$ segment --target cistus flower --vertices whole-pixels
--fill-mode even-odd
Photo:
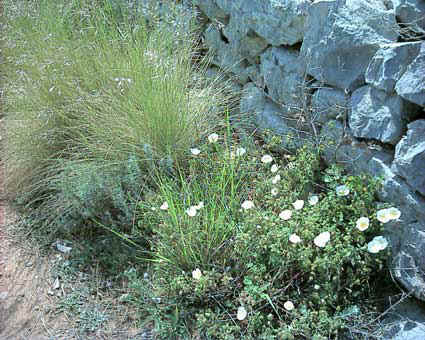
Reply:
[[[296,234],[291,234],[289,237],[289,241],[294,244],[300,243],[301,242],[301,238]]]
[[[213,133],[208,136],[208,140],[210,143],[214,143],[217,142],[219,137],[218,134],[214,133]]]
[[[268,155],[264,155],[261,159],[261,162],[265,164],[270,163],[274,160],[273,159],[272,156]]]
[[[382,209],[378,211],[376,216],[379,222],[380,221],[382,223],[386,223],[390,221],[391,219],[389,212],[389,209]]]
[[[196,206],[192,206],[190,207],[186,210],[186,212],[190,217],[192,217],[196,216],[197,212]]]
[[[350,192],[348,187],[344,185],[341,185],[336,187],[336,192],[338,196],[347,196],[349,193]]]
[[[272,188],[271,192],[272,196],[276,196],[278,193],[278,189],[276,188]]]
[[[294,304],[290,301],[286,301],[284,304],[284,308],[288,311],[292,311],[294,308]]]
[[[274,173],[278,171],[279,170],[279,166],[277,164],[273,164],[271,167],[271,172]]]
[[[314,244],[319,247],[321,248],[325,247],[327,243],[330,239],[330,233],[328,232],[324,232],[320,234],[314,239]]]
[[[250,209],[254,207],[254,203],[253,202],[249,200],[245,200],[241,205],[242,208],[246,210]]]
[[[388,241],[382,236],[377,236],[373,238],[373,240],[368,243],[368,252],[369,252],[374,254],[379,252],[382,250],[386,249],[386,248],[388,245]]]
[[[166,210],[170,207],[169,206],[167,202],[163,202],[163,203],[160,207],[161,210]]]
[[[278,174],[272,178],[272,182],[273,184],[277,184],[281,179],[281,176]]]
[[[319,200],[319,197],[316,195],[312,195],[314,196],[310,196],[309,200],[309,204],[313,206],[317,204]]]
[[[197,270],[196,268],[193,272],[192,270],[192,277],[197,280],[199,280],[201,278],[202,274],[202,273],[198,267]]]
[[[369,218],[365,217],[360,217],[356,222],[356,228],[361,231],[365,231],[369,226]]]
[[[293,203],[292,204],[295,210],[300,210],[302,209],[304,205],[304,201],[302,200],[298,200]]]
[[[199,155],[201,151],[197,148],[191,148],[190,150],[193,155]]]
[[[401,211],[398,209],[394,207],[390,207],[392,208],[389,208],[387,213],[391,220],[397,220],[399,219],[401,215]]]
[[[237,319],[240,321],[244,320],[246,318],[247,314],[247,313],[246,309],[242,306],[240,306],[237,311]]]
[[[246,153],[246,149],[242,147],[238,147],[235,151],[235,155],[238,156],[242,156]]]
[[[288,220],[290,219],[292,215],[292,211],[288,209],[284,210],[279,214],[279,217],[283,220]]]

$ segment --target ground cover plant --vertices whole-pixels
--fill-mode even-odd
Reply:
[[[235,132],[234,121],[242,118],[233,115],[226,87],[206,81],[191,34],[194,22],[176,10],[170,17],[138,17],[116,1],[56,1],[5,1],[7,39],[3,38],[4,64],[1,69],[7,78],[5,110],[7,187],[10,199],[21,214],[24,229],[49,245],[57,237],[66,237],[74,249],[70,261],[61,272],[82,270],[93,259],[102,265],[105,276],[128,280],[128,293],[121,299],[139,308],[141,324],[152,323],[159,339],[337,339],[347,330],[353,318],[377,308],[370,302],[375,296],[374,284],[387,279],[386,262],[388,243],[382,233],[383,224],[401,216],[396,207],[387,207],[376,202],[377,180],[362,176],[348,176],[337,166],[326,167],[320,160],[321,145],[308,144],[293,154],[277,152],[281,137]],[[81,307],[86,293],[72,291],[58,304],[65,313],[78,315],[85,332],[93,332],[110,314],[97,313],[102,309]]]
[[[220,136],[217,141],[195,152],[193,163],[193,172],[173,185],[162,183],[160,192],[152,203],[144,202],[138,209],[158,226],[153,230],[152,249],[153,263],[152,276],[139,280],[134,270],[128,273],[132,285],[135,302],[142,305],[157,322],[157,332],[164,338],[183,338],[193,332],[206,339],[323,339],[338,338],[347,326],[346,317],[350,310],[366,308],[365,302],[372,294],[377,279],[381,283],[386,276],[385,262],[388,252],[386,239],[381,235],[383,222],[400,217],[397,209],[378,209],[375,198],[378,181],[363,176],[357,177],[344,175],[338,166],[322,169],[319,158],[319,152],[307,147],[286,158],[265,154],[263,149],[229,144],[225,136]],[[215,133],[210,139],[218,139]]]

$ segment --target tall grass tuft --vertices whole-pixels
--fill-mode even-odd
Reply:
[[[123,2],[75,0],[65,1],[16,2],[5,0],[5,16],[8,37],[5,41],[5,62],[2,68],[8,80],[5,104],[7,140],[4,156],[7,164],[7,193],[18,206],[39,216],[41,208],[49,218],[37,218],[48,224],[81,227],[90,219],[99,218],[92,208],[109,213],[116,224],[123,226],[124,221],[116,216],[127,216],[125,221],[129,222],[129,213],[124,206],[141,199],[148,186],[154,183],[148,179],[150,174],[164,167],[168,170],[185,164],[191,147],[221,125],[221,113],[229,98],[216,82],[206,82],[204,75],[207,64],[192,62],[197,54],[194,31],[196,27],[193,17],[177,18],[175,22],[185,20],[185,24],[176,24],[152,15],[149,20],[130,11]],[[134,181],[130,189],[125,176],[132,176]],[[109,177],[114,178],[116,188],[112,191]],[[72,215],[72,222],[63,218]],[[122,173],[131,168],[134,173]],[[128,168],[129,162],[136,164]],[[110,219],[101,221],[111,223]]]

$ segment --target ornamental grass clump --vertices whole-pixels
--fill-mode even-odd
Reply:
[[[156,186],[151,175],[159,171],[170,174],[175,166],[183,166],[192,155],[186,150],[216,130],[223,123],[222,114],[229,98],[224,92],[226,85],[205,81],[206,58],[200,58],[194,33],[196,27],[193,15],[187,11],[184,18],[172,15],[172,3],[167,5],[170,12],[165,16],[151,16],[148,24],[142,15],[150,16],[148,12],[131,12],[124,2],[75,0],[69,1],[43,1],[36,2],[18,1],[5,1],[5,27],[4,70],[7,81],[5,100],[5,116],[6,144],[2,154],[6,164],[7,193],[21,212],[33,216],[34,231],[38,225],[45,235],[47,230],[87,228],[95,220],[125,231],[132,228],[135,203]],[[121,174],[130,162],[135,173]],[[127,175],[137,177],[128,188]]]
[[[365,304],[372,296],[374,285],[386,278],[385,261],[388,254],[388,245],[381,234],[383,225],[377,218],[376,192],[379,182],[365,176],[348,176],[337,166],[325,168],[320,164],[318,150],[306,147],[287,157],[269,154],[258,148],[248,148],[241,159],[223,158],[229,145],[220,138],[196,156],[190,166],[197,171],[182,179],[180,187],[169,187],[168,182],[154,204],[159,207],[165,199],[170,208],[157,214],[158,226],[153,232],[153,272],[157,274],[150,284],[149,294],[139,284],[132,294],[140,299],[149,295],[162,298],[160,303],[146,303],[145,308],[155,317],[158,335],[162,338],[197,334],[208,339],[338,339],[347,327],[346,310],[356,309],[373,310],[376,306]],[[204,208],[191,215],[184,211],[203,200]],[[394,219],[398,216],[394,210],[391,215]],[[278,189],[274,195],[272,188]]]

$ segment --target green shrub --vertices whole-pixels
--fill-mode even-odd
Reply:
[[[179,338],[174,334],[199,334],[208,339],[319,339],[338,338],[346,325],[343,315],[354,306],[364,306],[371,293],[375,280],[385,276],[384,262],[388,251],[370,254],[366,246],[373,236],[381,232],[381,224],[376,220],[375,193],[379,182],[365,176],[346,176],[338,166],[322,169],[318,152],[305,148],[281,162],[274,158],[273,172],[270,163],[261,163],[262,154],[252,148],[246,155],[230,162],[220,145],[214,144],[214,150],[202,151],[197,158],[196,173],[182,179],[182,185],[178,188],[166,186],[153,204],[157,227],[153,229],[154,235],[153,242],[154,276],[150,290],[132,274],[135,285],[134,296],[155,297],[144,301],[144,308],[157,319],[159,338]],[[186,209],[202,200],[205,206],[192,217],[188,216]],[[369,217],[369,226],[361,232],[356,226],[359,217]],[[229,178],[220,175],[220,169],[232,168],[231,164],[237,164]],[[237,310],[244,307],[248,315],[242,320],[237,320]],[[237,185],[233,193],[223,183],[230,185],[235,176]],[[316,239],[323,232],[330,232],[330,240]],[[168,210],[157,209],[163,200],[169,203]],[[218,233],[221,237],[217,243],[209,243]],[[244,205],[240,205],[248,198],[255,206]],[[280,213],[287,209],[293,213],[290,217]],[[304,204],[295,208],[296,200],[302,200]],[[226,218],[222,222],[213,217],[222,215]],[[276,174],[282,179],[273,184]],[[311,198],[313,194],[318,198],[317,204]]]

